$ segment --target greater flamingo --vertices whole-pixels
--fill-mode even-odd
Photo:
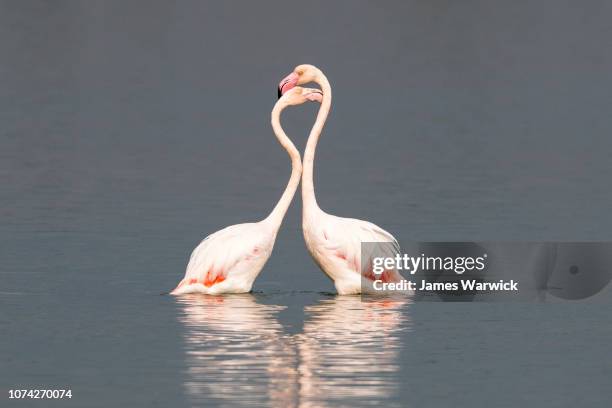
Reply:
[[[318,206],[315,195],[313,181],[314,156],[317,143],[331,107],[332,94],[329,82],[321,70],[312,65],[304,64],[298,66],[279,83],[278,94],[283,95],[297,85],[314,82],[320,86],[323,94],[321,105],[307,142],[303,160],[302,187],[303,213],[302,227],[306,245],[313,259],[327,276],[332,279],[338,294],[357,294],[363,291],[371,291],[375,279],[385,282],[398,282],[403,279],[396,269],[385,270],[381,275],[373,275],[371,261],[362,268],[361,261],[361,244],[365,242],[381,243],[382,252],[391,257],[399,252],[399,246],[396,239],[388,232],[372,223],[356,219],[338,217],[326,213]]]
[[[209,235],[192,252],[184,277],[171,294],[176,295],[191,293],[220,294],[225,293],[244,293],[250,291],[254,281],[271,255],[277,233],[298,186],[302,169],[300,154],[280,125],[280,114],[287,106],[303,104],[307,101],[321,101],[321,92],[316,89],[295,87],[278,100],[271,113],[271,121],[274,132],[279,142],[287,151],[291,159],[292,169],[289,182],[279,201],[267,218],[259,222],[233,225]]]

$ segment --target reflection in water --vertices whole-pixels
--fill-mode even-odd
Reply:
[[[307,316],[303,331],[297,344],[300,357],[299,369],[301,407],[350,406],[368,406],[389,400],[398,390],[399,383],[397,373],[399,366],[396,362],[401,346],[399,331],[408,326],[400,323],[408,323],[407,309],[402,307],[409,299],[377,299],[363,300],[357,296],[344,296],[322,301],[313,306],[306,307],[305,311]]]
[[[377,299],[363,300],[359,297],[347,296],[321,300],[318,304],[305,307],[306,319],[302,333],[292,336],[284,332],[275,315],[286,307],[258,304],[252,295],[213,296],[193,295],[177,298],[184,314],[179,318],[185,325],[187,364],[185,387],[189,399],[195,406],[206,403],[224,406],[263,405],[277,407],[312,407],[369,405],[388,401],[398,391],[397,360],[401,344],[399,332],[408,325],[406,299]]]
[[[178,297],[178,302],[183,308],[183,315],[180,319],[186,327],[185,335],[187,360],[187,376],[185,386],[188,397],[195,406],[207,402],[222,406],[246,406],[264,404],[274,406],[291,406],[296,399],[295,392],[295,355],[289,336],[283,335],[281,326],[274,316],[285,307],[257,304],[251,294],[223,296],[195,295]]]

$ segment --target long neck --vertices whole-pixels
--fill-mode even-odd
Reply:
[[[313,211],[319,209],[316,199],[313,181],[313,171],[316,146],[330,110],[332,97],[331,87],[327,79],[324,74],[320,73],[314,81],[321,87],[323,98],[321,104],[316,120],[311,130],[306,146],[304,155],[302,179],[302,189],[303,211],[305,215]]]
[[[299,184],[302,167],[300,153],[292,142],[285,133],[280,124],[280,114],[285,107],[277,103],[272,110],[271,121],[273,130],[279,142],[286,150],[292,162],[292,169],[290,178],[286,188],[278,202],[265,221],[269,223],[278,231]]]

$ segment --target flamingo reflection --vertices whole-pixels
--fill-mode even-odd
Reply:
[[[284,332],[276,316],[285,306],[259,304],[251,294],[225,296],[193,295],[176,298],[183,312],[180,318],[185,327],[186,371],[185,390],[193,405],[244,406],[261,405],[279,407],[367,406],[384,402],[386,406],[392,406],[387,401],[399,390],[398,375],[399,366],[396,362],[401,346],[399,332],[409,327],[408,309],[402,306],[410,302],[409,298],[383,298],[363,299],[358,296],[342,296],[325,299],[304,309],[306,318],[302,332],[293,336]]]
[[[188,397],[194,405],[200,405],[205,402],[221,406],[242,406],[263,405],[285,407],[295,406],[296,392],[295,352],[288,336],[282,334],[282,327],[276,318],[277,313],[285,308],[284,306],[265,305],[257,303],[251,294],[225,296],[189,295],[177,299],[183,313],[180,319],[185,327],[185,346],[187,357],[187,365],[185,387]]]
[[[296,342],[300,358],[298,369],[300,388],[300,407],[351,406],[369,406],[383,403],[387,406],[390,397],[397,393],[399,384],[397,380],[399,367],[396,360],[399,355],[401,343],[399,332],[409,327],[409,319],[404,305],[409,302],[408,298],[367,300],[357,296],[343,296],[324,300],[315,305],[306,307],[305,311],[307,316],[303,331]]]

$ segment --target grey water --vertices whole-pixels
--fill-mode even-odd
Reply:
[[[306,252],[301,232],[299,192],[287,215],[272,256],[249,294],[217,297],[164,295],[181,279],[190,251],[208,234],[228,225],[263,219],[278,199],[289,177],[289,160],[272,135],[269,119],[278,81],[300,62],[314,63],[324,69],[334,89],[333,109],[318,147],[315,174],[319,205],[331,214],[370,220],[392,232],[401,241],[612,241],[611,159],[612,9],[608,2],[363,2],[306,2],[291,11],[286,2],[161,2],[0,1],[0,406],[158,407],[207,406],[352,407],[356,406],[509,407],[610,406],[612,366],[609,290],[601,294],[602,302],[452,303],[339,297]],[[282,124],[301,150],[318,107],[309,104],[285,112]],[[71,400],[8,400],[8,389],[71,388]]]

